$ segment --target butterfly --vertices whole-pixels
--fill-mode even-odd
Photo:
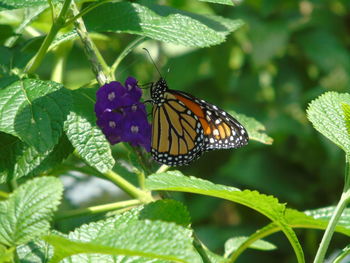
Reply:
[[[218,149],[238,148],[247,144],[249,139],[246,129],[233,117],[228,113],[216,106],[182,91],[169,89],[167,82],[161,77],[158,81],[151,84],[151,101],[153,105],[152,114],[153,119],[152,128],[151,154],[153,158],[160,163],[172,166],[176,166],[185,165],[199,158],[203,152]]]

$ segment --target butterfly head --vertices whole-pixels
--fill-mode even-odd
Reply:
[[[164,78],[160,78],[157,82],[153,83],[151,87],[151,97],[154,104],[162,105],[165,101],[164,95],[167,90],[168,90],[168,86]]]

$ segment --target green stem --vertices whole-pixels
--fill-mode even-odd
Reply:
[[[75,16],[67,21],[66,22],[63,27],[65,27],[71,24],[77,20],[79,18],[83,16],[95,8],[105,3],[112,1],[113,0],[102,0],[96,3],[91,4],[87,7],[82,10],[78,13],[74,15]]]
[[[139,172],[141,173],[138,173],[138,179],[139,185],[142,190],[145,190],[145,180],[146,178],[144,173],[143,172]]]
[[[25,30],[32,32],[36,32],[35,33],[34,35],[31,34],[32,37],[40,36],[40,33],[38,32],[34,29],[28,26],[39,14],[43,12],[46,8],[45,6],[41,6],[36,9],[35,12],[31,11],[29,11],[29,9],[24,10],[25,14],[22,21],[19,26],[18,26],[14,32],[14,35],[7,39],[4,44],[7,47],[12,48]],[[4,12],[3,14],[5,16],[6,16]]]
[[[156,174],[166,172],[170,167],[166,165],[162,164],[164,165],[161,165],[159,169],[156,171]]]
[[[52,2],[52,0],[48,0],[49,5],[51,10],[52,22],[53,20],[53,23],[56,18],[55,10],[54,6]]]
[[[210,263],[212,262],[209,258],[206,251],[206,247],[204,245],[200,240],[194,232],[193,237],[193,244],[195,248],[200,255],[203,261],[203,263]]]
[[[142,147],[133,147],[134,152],[135,152],[138,157],[138,159],[143,168],[147,174],[150,174],[151,172],[150,164],[149,160],[146,159],[144,154],[141,148]],[[143,172],[138,172],[138,175],[145,176]],[[141,187],[141,184],[140,185]]]
[[[280,230],[280,227],[273,223],[272,223],[257,231],[249,237],[246,241],[241,244],[235,252],[231,255],[227,261],[227,263],[231,263],[235,262],[240,255],[252,244],[256,241],[274,233]],[[224,255],[227,256],[229,255]]]
[[[87,30],[83,21],[82,18],[77,18],[77,20],[73,23],[75,23],[75,27],[83,43],[86,55],[91,64],[93,72],[95,73],[96,78],[98,81],[100,85],[104,85],[105,83],[109,81],[109,80],[106,75],[105,72],[109,72],[109,68],[99,51],[94,44],[88,34]],[[79,11],[73,0],[71,8],[73,12],[74,16],[75,15],[79,14]]]
[[[70,52],[72,46],[72,42],[67,42],[69,43],[65,43],[59,46],[55,52],[55,60],[54,65],[51,76],[51,80],[56,82],[61,83],[63,82],[64,70],[65,65],[68,53]]]
[[[29,61],[29,62],[26,66],[24,71],[29,74],[34,73],[37,68],[38,68],[46,54],[50,45],[56,36],[58,32],[62,27],[65,21],[67,12],[70,4],[72,0],[65,0],[65,1],[58,17],[53,23],[50,30],[48,34],[45,38],[42,44],[34,58]]]
[[[348,245],[348,246],[344,248],[342,252],[337,257],[333,262],[334,263],[341,263],[344,258],[350,254],[350,245]]]
[[[117,68],[121,62],[133,49],[146,40],[146,37],[142,36],[137,38],[128,45],[125,48],[120,54],[115,61],[111,67],[110,72],[110,74],[109,72],[111,78],[114,79],[115,72]]]
[[[141,190],[133,185],[116,173],[111,170],[103,174],[104,176],[113,182],[131,196],[131,197],[139,199],[140,201],[144,203],[148,203],[153,201],[153,199],[150,193],[151,192]]]
[[[314,263],[323,263],[324,261],[325,256],[336,226],[340,218],[343,211],[346,207],[350,201],[350,186],[349,182],[350,178],[350,162],[349,157],[350,156],[346,155],[345,181],[344,189],[340,199],[332,216],[327,227],[320,244],[314,260]]]
[[[78,209],[70,211],[62,212],[61,213],[56,215],[55,220],[60,220],[72,217],[87,215],[91,215],[94,214],[107,212],[132,206],[134,206],[142,204],[140,200],[126,200],[128,201],[124,201],[107,204]]]

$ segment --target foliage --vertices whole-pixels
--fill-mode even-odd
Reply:
[[[323,262],[327,256],[329,262],[347,262],[349,254],[350,212],[346,207],[350,200],[350,94],[350,54],[347,41],[350,6],[345,0],[309,1],[233,1],[227,0],[155,1],[83,1],[63,0],[37,1],[0,0],[0,262],[221,262]],[[156,81],[160,74],[165,77],[171,88],[186,91],[223,107],[242,123],[249,135],[249,145],[241,149],[209,152],[189,166],[172,168],[156,164],[145,150],[124,143],[111,146],[97,125],[94,109],[97,87],[114,80],[121,82],[133,75],[144,90],[143,101],[149,100],[149,92],[144,84]],[[346,168],[343,193],[338,192],[343,181],[344,159]],[[153,66],[143,48],[147,48],[158,69]],[[339,195],[339,203],[333,205]]]
[[[26,243],[48,232],[50,226],[49,223],[60,201],[63,189],[61,182],[57,178],[49,177],[43,177],[31,180],[22,185],[11,194],[8,199],[0,203],[1,212],[0,223],[1,227],[0,238],[0,242],[4,245],[12,247],[17,245]]]

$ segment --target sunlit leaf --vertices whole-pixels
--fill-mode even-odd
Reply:
[[[343,104],[342,105],[343,113],[344,115],[345,123],[349,137],[350,135],[350,105],[345,103]]]
[[[316,130],[318,131],[346,152],[350,154],[350,138],[348,133],[343,111],[342,107],[343,103],[350,104],[350,94],[345,93],[327,92],[311,102],[307,110],[307,114],[309,119],[312,123]]]
[[[212,183],[205,180],[193,177],[187,177],[178,171],[173,171],[164,173],[154,174],[148,177],[146,181],[146,189],[153,190],[177,191],[195,193],[224,199],[239,203],[257,211],[270,219],[281,228],[289,240],[300,262],[304,262],[304,258],[302,249],[294,231],[288,226],[286,224],[284,216],[285,210],[285,205],[278,202],[278,200],[272,196],[267,196],[256,191],[245,190],[241,191],[236,188]]]
[[[61,84],[50,81],[45,81],[33,79],[19,80],[0,90],[0,131],[11,134],[18,137],[26,143],[34,147],[38,152],[44,152],[52,149],[59,139],[62,133],[63,123],[66,119],[72,103],[70,91],[64,89]]]
[[[233,20],[217,16],[209,16],[196,14],[175,9],[167,6],[149,5],[142,5],[135,3],[123,2],[121,3],[110,3],[99,6],[83,17],[87,27],[90,31],[105,32],[120,32],[140,35],[157,40],[180,45],[188,46],[205,47],[219,44],[223,42],[228,34],[243,26],[242,20]]]
[[[5,10],[17,9],[21,8],[36,7],[42,5],[47,5],[47,1],[45,0],[34,0],[36,1],[28,0],[0,0],[0,11]],[[54,0],[52,1],[57,2],[61,1],[63,0]]]
[[[176,224],[166,222],[137,219],[137,214],[140,210],[136,208],[136,213],[132,211],[122,215],[102,221],[83,226],[68,235],[69,239],[54,235],[46,236],[45,240],[55,247],[55,254],[50,262],[55,263],[66,257],[76,255],[63,262],[91,262],[91,253],[93,253],[93,257],[106,260],[106,255],[120,255],[127,256],[133,262],[150,262],[151,259],[194,263],[202,261],[192,245],[192,231]],[[90,253],[86,255],[80,253]],[[105,255],[97,255],[97,253]]]
[[[1,263],[14,262],[13,255],[15,254],[13,253],[15,248],[14,247],[10,248],[9,249],[4,246],[3,247],[0,243],[0,261]]]
[[[105,172],[112,168],[115,162],[112,156],[109,142],[107,140],[100,129],[96,126],[96,120],[94,111],[95,95],[95,89],[80,89],[72,92],[73,95],[74,105],[73,109],[68,116],[67,120],[64,124],[64,128],[68,137],[72,144],[76,149],[78,153],[87,163],[101,172]]]
[[[233,6],[234,4],[234,0],[199,0],[203,2],[208,2],[212,3],[221,4]]]
[[[42,240],[37,240],[18,246],[17,245],[16,252],[18,257],[20,261],[20,262],[47,263],[52,256],[53,254],[53,247],[49,245],[49,244]]]
[[[305,214],[310,217],[311,217],[318,222],[314,222],[315,227],[316,226],[321,226],[325,227],[328,223],[328,222],[331,218],[335,210],[335,206],[330,206],[332,207],[319,208],[317,209],[304,211]],[[350,236],[350,208],[345,208],[342,213],[341,216],[338,221],[336,231],[337,231],[341,232]],[[290,220],[294,220],[299,217],[291,216],[290,215]]]
[[[259,192],[247,190],[241,191],[240,189],[212,183],[208,181],[199,178],[183,176],[180,171],[171,171],[164,173],[154,174],[148,177],[146,181],[146,185],[149,190],[157,190],[178,191],[196,193],[221,198],[239,203],[247,206],[265,215],[273,220],[280,220],[282,217],[285,209],[285,205],[279,203],[277,199],[273,197],[258,193]]]
[[[292,209],[287,208],[285,211],[285,220],[289,227],[293,228],[297,228],[316,229],[325,230],[331,217],[336,207],[327,207],[323,208],[302,212]],[[238,252],[241,254],[243,250],[241,246],[243,246],[246,248],[253,244],[255,241],[263,238],[268,236],[281,230],[281,229],[276,223],[272,223],[260,229],[253,234],[248,237],[237,249],[241,251]],[[350,236],[350,229],[349,225],[350,217],[350,209],[345,209],[340,218],[338,224],[335,229],[336,232],[341,233],[345,235]],[[234,254],[235,258],[239,255],[235,255]]]
[[[140,219],[159,220],[169,222],[173,222],[180,225],[187,226],[191,223],[191,219],[188,211],[186,207],[181,203],[175,200],[168,199],[170,200],[159,200],[155,202],[149,204],[142,209],[140,213]]]
[[[29,181],[19,187],[11,194],[7,200],[0,202],[0,243],[10,246],[14,246],[25,243],[41,235],[46,234],[50,226],[50,220],[52,217],[54,212],[59,204],[63,190],[63,186],[59,179],[52,177],[40,177]]]

